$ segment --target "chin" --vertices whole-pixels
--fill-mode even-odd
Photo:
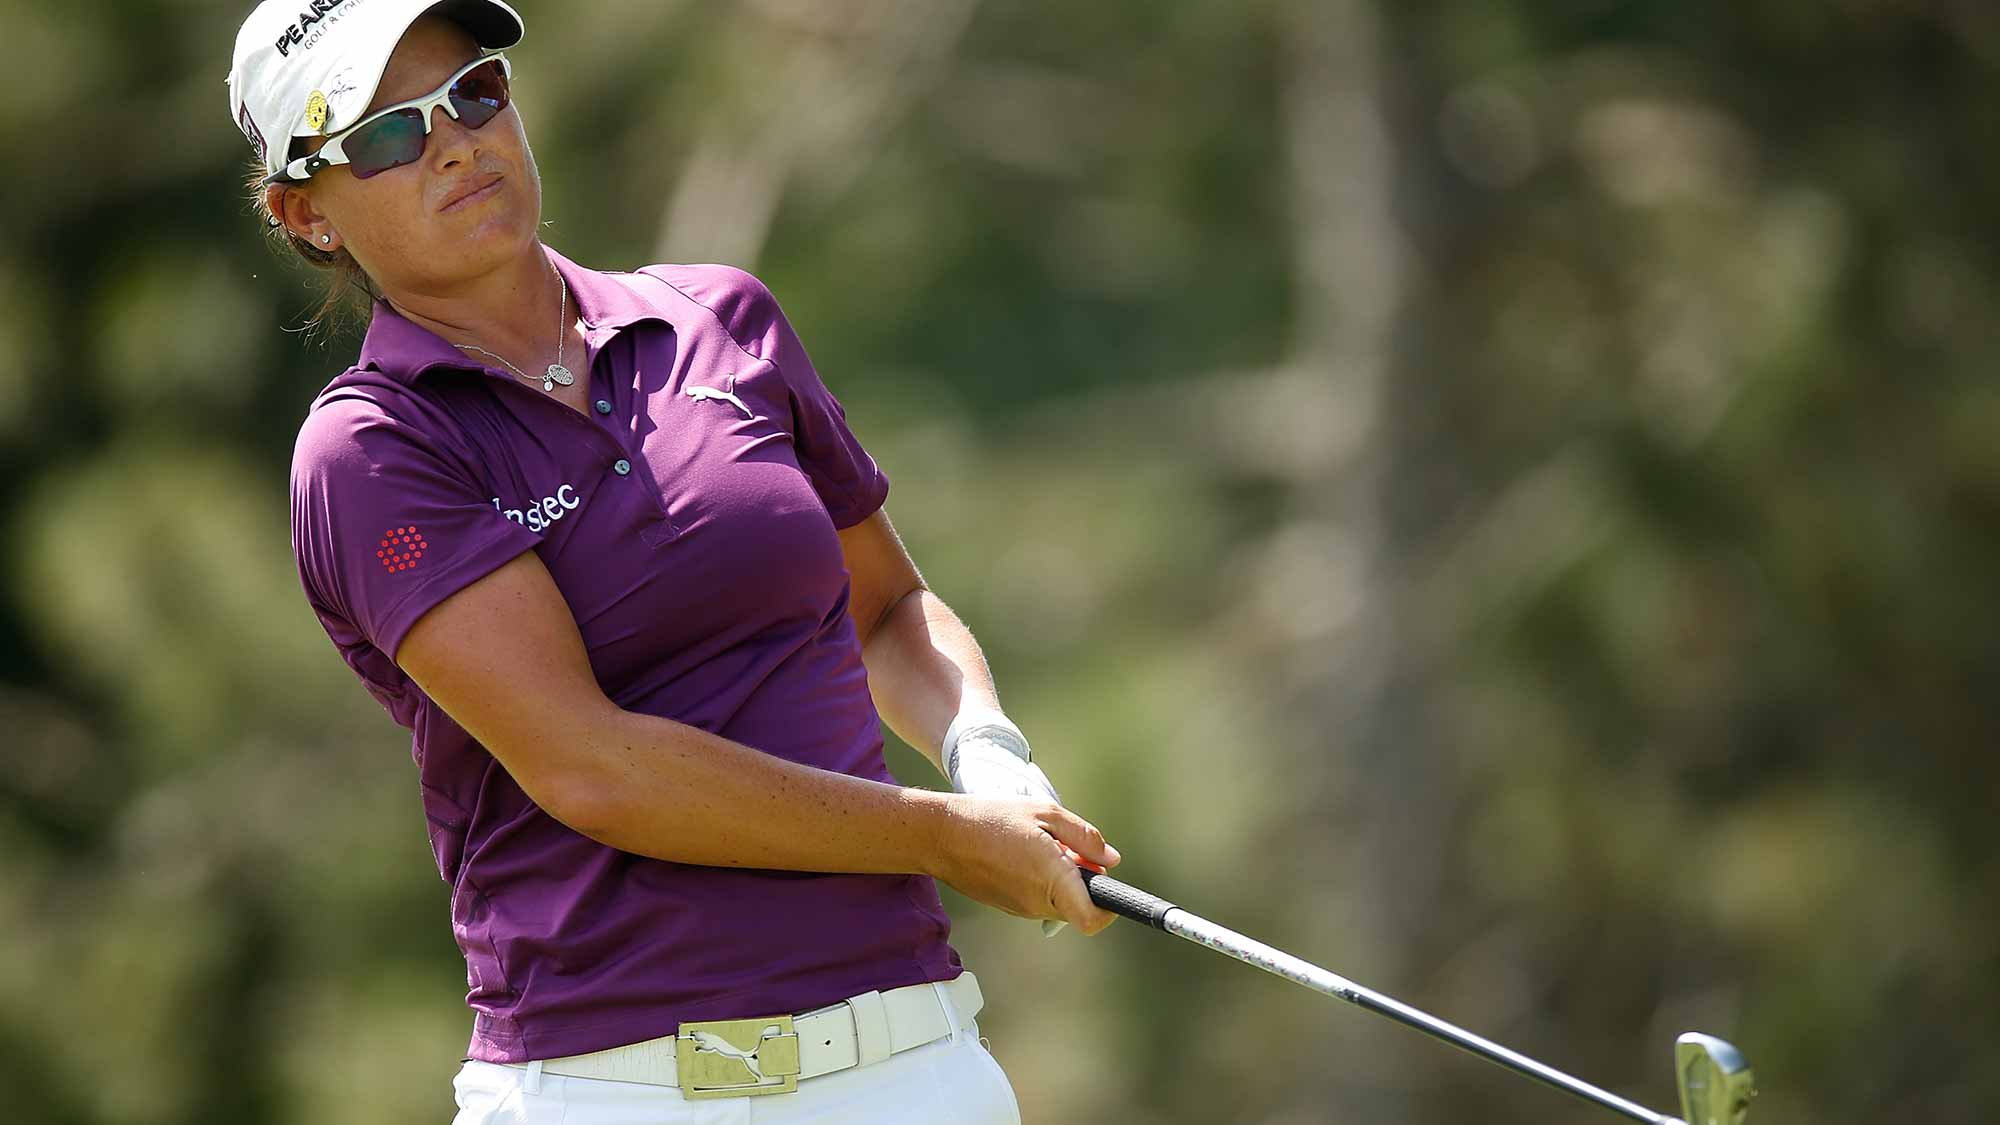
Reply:
[[[482,221],[454,232],[450,229],[453,224],[440,223],[435,237],[425,240],[430,244],[426,258],[442,269],[458,275],[481,273],[515,259],[535,242],[540,218],[536,213],[516,214],[509,213],[485,217]]]
[[[456,225],[464,230],[462,237],[466,242],[501,246],[515,252],[535,239],[540,223],[539,193],[531,200],[516,192],[512,183],[503,183],[497,198],[480,207],[478,214],[461,216],[439,215],[446,229]],[[452,218],[460,218],[460,223],[450,223]]]

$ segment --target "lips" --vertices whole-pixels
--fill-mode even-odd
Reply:
[[[446,198],[445,202],[439,207],[439,211],[450,211],[470,202],[474,202],[491,194],[491,190],[499,184],[504,177],[498,173],[482,177],[476,177],[462,185]]]

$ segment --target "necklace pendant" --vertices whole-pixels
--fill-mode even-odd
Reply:
[[[544,378],[545,390],[552,389],[552,385],[558,384],[564,386],[568,386],[574,384],[574,376],[566,367],[559,363],[549,364]]]

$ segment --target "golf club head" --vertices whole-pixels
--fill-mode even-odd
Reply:
[[[1724,1040],[1703,1033],[1689,1032],[1678,1037],[1675,1051],[1676,1073],[1684,1122],[1688,1125],[1742,1125],[1755,1092],[1753,1073],[1741,1052]]]

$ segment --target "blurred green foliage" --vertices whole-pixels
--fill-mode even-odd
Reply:
[[[547,240],[589,265],[729,260],[770,283],[894,485],[889,508],[932,586],[971,624],[1056,785],[1120,847],[1133,882],[1664,1109],[1671,1035],[1693,1026],[1736,1040],[1764,1078],[1753,1121],[1989,1122],[2000,1116],[1999,714],[2000,412],[1994,308],[2000,10],[1965,2],[1634,0],[1489,3],[769,0],[706,4],[609,0],[580,8],[527,4],[516,91],[545,177]],[[237,187],[247,152],[224,110],[229,47],[247,5],[0,3],[0,520],[8,545],[0,624],[0,1065],[8,1120],[30,1125],[442,1122],[469,1016],[402,734],[351,679],[302,602],[287,546],[285,466],[304,405],[354,348],[299,340],[310,283],[267,251]],[[1057,939],[951,894],[957,946],[988,987],[982,1022],[1032,1121],[1373,1122],[1597,1120],[1599,1113],[1301,989],[1130,925]],[[891,765],[913,785],[941,782],[892,737]]]

